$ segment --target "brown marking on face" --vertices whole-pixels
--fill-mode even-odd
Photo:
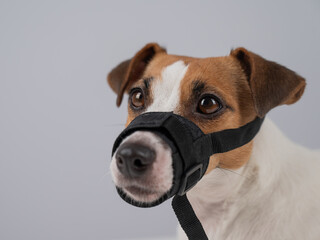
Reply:
[[[181,84],[180,101],[179,108],[177,113],[187,118],[197,124],[204,133],[209,133],[231,128],[237,128],[247,123],[255,118],[255,112],[249,85],[239,65],[235,59],[230,57],[207,58],[203,59],[186,57],[164,54],[158,54],[149,64],[144,73],[142,78],[132,85],[131,88],[139,87],[143,87],[143,79],[149,78],[153,79],[150,84],[154,81],[161,81],[161,74],[164,68],[180,60],[189,65],[188,70]],[[193,87],[196,80],[204,83],[206,87],[202,95],[208,93],[216,95],[223,100],[223,104],[225,104],[229,107],[223,109],[221,114],[209,119],[195,112],[197,104],[200,99],[193,99]],[[210,162],[206,174],[218,166],[222,168],[235,169],[239,168],[245,164],[251,156],[252,144],[250,143],[242,147],[223,154],[216,154],[210,158]],[[126,126],[140,113],[133,111],[128,105],[128,116]],[[152,93],[150,91],[146,105],[151,105],[153,97]]]
[[[181,93],[179,114],[187,118],[197,124],[204,133],[209,133],[232,128],[237,128],[253,120],[256,116],[251,93],[249,85],[243,72],[236,60],[228,56],[229,57],[223,57],[200,59],[195,59],[189,63],[188,71],[181,85]],[[250,143],[244,146],[226,153],[216,154],[210,158],[210,162],[206,174],[218,166],[223,168],[236,169],[244,165],[250,157],[252,148],[252,144]],[[217,114],[210,117],[197,113],[196,109],[199,101],[204,94],[212,94],[219,98],[224,106]],[[197,93],[195,98],[194,87],[195,80],[201,83],[205,86],[201,93]]]

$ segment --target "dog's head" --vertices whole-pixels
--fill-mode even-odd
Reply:
[[[173,112],[192,121],[205,133],[209,133],[232,128],[237,128],[251,121],[257,116],[262,117],[271,109],[279,105],[295,103],[302,96],[305,86],[305,80],[294,72],[274,62],[268,61],[257,55],[243,48],[232,50],[229,56],[210,58],[196,58],[172,55],[167,54],[166,50],[154,43],[149,43],[132,58],[121,63],[108,74],[108,83],[117,95],[117,107],[121,104],[124,93],[129,93],[127,126],[136,116],[146,112]],[[164,140],[152,132],[144,131],[137,131],[124,139],[112,158],[111,169],[115,185],[133,199],[142,203],[150,203],[159,199],[171,189],[173,178],[171,150]],[[230,169],[236,169],[242,167],[249,159],[252,148],[252,142],[229,152],[212,156],[206,174],[218,166]]]

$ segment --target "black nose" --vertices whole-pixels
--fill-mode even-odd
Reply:
[[[119,170],[124,176],[129,177],[139,177],[143,175],[147,170],[151,168],[151,166],[155,159],[156,155],[155,151],[151,148],[146,146],[139,143],[125,143],[120,146],[116,154],[116,160],[117,166]]]

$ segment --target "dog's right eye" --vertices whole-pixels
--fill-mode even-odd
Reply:
[[[213,95],[209,95],[202,97],[199,102],[197,107],[197,111],[200,113],[205,114],[212,114],[217,112],[221,109],[222,105],[217,98],[212,96]]]
[[[136,109],[140,109],[144,107],[145,103],[144,95],[142,90],[138,88],[137,89],[133,89],[130,95],[130,98],[131,106]]]

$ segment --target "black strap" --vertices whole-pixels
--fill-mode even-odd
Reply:
[[[242,146],[250,142],[255,136],[258,132],[265,118],[257,118],[250,122],[244,125],[239,128],[223,130],[218,132],[210,133],[212,134],[207,134],[203,137],[199,139],[195,143],[197,149],[201,149],[201,151],[206,151],[209,156],[216,153],[222,153],[230,151]],[[203,149],[207,146],[213,146],[211,147],[207,147],[207,149]],[[202,142],[207,141],[207,145]],[[212,142],[209,144],[210,140]]]
[[[211,134],[212,144],[216,148],[214,153],[224,153],[242,146],[250,142],[255,136],[258,132],[261,126],[264,119],[265,118],[261,118],[257,117],[256,119],[239,128],[233,129],[229,129],[218,132],[213,133]]]
[[[163,124],[170,132],[171,137],[177,142],[179,142],[179,143],[178,147],[184,163],[184,171],[187,171],[189,167],[193,165],[193,161],[196,161],[197,159],[192,158],[192,154],[190,154],[191,148],[190,150],[190,146],[192,146],[193,142],[193,140],[189,134],[184,124],[178,119],[181,117],[178,117],[172,113],[171,115],[175,117],[168,118]]]
[[[264,119],[257,117],[256,119],[241,127],[236,129],[230,129],[221,131],[206,135],[198,140],[195,144],[202,151],[206,151],[209,156],[215,153],[221,153],[229,151],[235,149],[244,145],[248,143],[252,140],[259,130]],[[186,194],[182,195],[183,196],[177,195],[172,199],[172,206],[180,224],[182,228],[185,232],[189,240],[209,240],[205,232],[190,203],[187,198]],[[205,144],[201,141],[206,141],[208,145]],[[207,147],[211,145],[213,147]]]
[[[181,196],[177,195],[173,198],[172,202],[172,206],[174,210],[180,224],[183,229],[188,237],[189,240],[208,240],[208,238],[203,228],[192,207],[185,193],[185,195]]]

